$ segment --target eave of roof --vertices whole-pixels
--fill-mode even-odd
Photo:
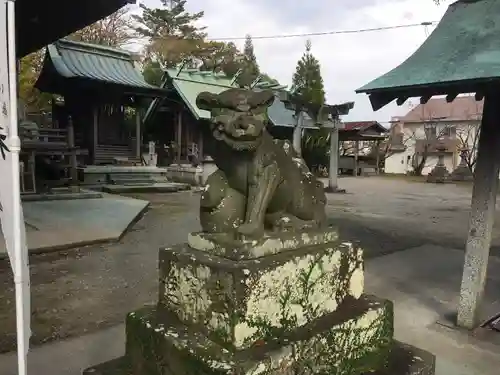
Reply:
[[[357,90],[355,92],[369,94],[373,109],[377,110],[396,99],[401,106],[409,97],[422,96],[422,102],[426,102],[433,95],[449,95],[448,100],[452,100],[460,93],[483,93],[490,85],[498,85],[500,81],[500,28],[498,17],[500,13],[500,1],[494,0],[459,0],[451,5],[434,31],[416,52],[399,66]]]
[[[61,40],[48,46],[44,63],[40,77],[36,85],[40,90],[51,92],[57,91],[57,85],[51,85],[52,82],[68,81],[65,86],[70,85],[71,80],[77,79],[86,81],[87,83],[99,85],[106,84],[107,87],[113,86],[128,94],[142,95],[156,97],[165,95],[166,90],[147,83],[140,72],[135,66],[131,53],[123,50],[97,45],[66,40]]]
[[[341,131],[352,131],[363,132],[369,130],[373,130],[378,133],[385,133],[389,131],[389,130],[376,121],[353,121],[351,122],[344,122],[344,127]]]
[[[196,69],[166,69],[165,74],[160,87],[164,88],[173,87],[177,92],[196,119],[210,119],[210,112],[199,109],[196,105],[196,98],[200,92],[206,91],[217,94],[231,88],[237,87],[235,80],[228,77],[223,73],[216,73],[208,71],[200,71]],[[297,120],[294,111],[288,109],[277,94],[275,100],[268,110],[268,117],[273,126],[290,127],[295,127]],[[149,107],[144,118],[144,122],[148,121],[161,104],[162,99],[156,99]],[[305,114],[302,125],[303,128],[317,129],[318,127],[309,116]],[[342,114],[352,108],[353,103],[346,103],[334,107]],[[263,84],[257,84],[255,90],[274,89],[265,83]],[[283,87],[279,87],[276,91],[281,91]]]
[[[88,0],[78,3],[66,0],[15,0],[16,12],[16,31],[17,38],[16,49],[16,53],[19,58],[36,51],[49,44],[101,19],[106,17],[126,5],[135,3],[135,0]]]

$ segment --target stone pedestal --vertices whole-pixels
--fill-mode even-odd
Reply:
[[[234,240],[224,235],[194,234],[189,237],[188,243],[160,250],[160,283],[158,304],[128,314],[126,325],[126,353],[123,358],[86,370],[83,374],[150,375],[239,374],[244,375],[275,374],[323,374],[354,375],[371,374],[404,375],[434,375],[434,356],[393,340],[393,307],[390,301],[363,294],[364,279],[362,250],[348,243],[341,243],[335,230],[289,234],[285,233],[269,235],[257,241]]]
[[[325,188],[325,192],[329,193],[338,194],[345,194],[346,192],[346,190],[345,189],[337,188],[332,188],[328,186],[326,187]]]
[[[459,164],[455,170],[451,173],[450,178],[453,181],[473,181],[473,174],[470,170],[468,166],[466,165]]]
[[[473,174],[467,164],[466,159],[468,154],[468,150],[463,150],[460,155],[461,156],[461,160],[459,164],[455,170],[451,173],[450,179],[453,181],[473,181]]]

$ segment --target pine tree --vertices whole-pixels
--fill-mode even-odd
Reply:
[[[200,20],[204,14],[203,12],[193,13],[186,12],[186,0],[161,0],[162,6],[159,8],[149,8],[141,3],[142,14],[132,16],[138,26],[133,27],[139,36],[148,40],[148,44],[146,48],[146,59],[150,61],[155,61],[159,63],[164,67],[175,67],[180,63],[187,60],[193,65],[205,54],[207,44],[205,40],[206,35],[203,27],[194,26],[194,22]]]
[[[254,51],[253,41],[250,35],[247,35],[245,41],[242,59],[241,66],[243,73],[239,78],[240,85],[245,87],[250,85],[259,77],[260,71]]]
[[[292,81],[292,90],[296,90],[296,93],[300,95],[302,99],[308,102],[320,105],[324,104],[325,100],[325,94],[323,80],[321,74],[321,69],[319,61],[315,58],[311,52],[311,42],[309,39],[306,43],[306,51],[298,62]]]
[[[252,70],[257,74],[259,74],[260,70],[257,61],[254,51],[254,48],[252,39],[250,35],[246,35],[246,37],[244,47],[243,54],[247,63],[252,66]]]
[[[306,51],[298,62],[292,81],[292,90],[301,97],[303,101],[319,105],[325,104],[325,93],[321,70],[319,61],[315,58],[311,52],[311,43],[309,39],[306,43]],[[320,165],[327,165],[328,161],[327,152],[328,154],[328,146],[329,132],[323,128],[318,131],[314,131],[306,130],[302,148],[302,156],[311,170],[317,170]]]

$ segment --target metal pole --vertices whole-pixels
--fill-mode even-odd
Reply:
[[[23,219],[21,208],[20,191],[20,169],[19,165],[20,141],[18,134],[18,125],[17,116],[18,112],[17,103],[17,64],[15,42],[16,29],[15,28],[15,4],[14,0],[7,0],[7,37],[9,78],[10,146],[12,161],[12,192],[13,206],[12,213],[13,229],[14,267],[14,275],[16,302],[17,350],[18,360],[18,375],[27,375],[27,354],[29,347],[29,338],[31,334],[29,326],[29,312],[30,308],[29,293],[29,273],[26,241],[23,241],[26,235],[21,224]],[[5,53],[5,51],[0,51],[0,53]],[[4,1],[2,6],[5,6]]]

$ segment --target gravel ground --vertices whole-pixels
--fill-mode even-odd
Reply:
[[[145,215],[119,243],[91,246],[64,252],[33,256],[31,260],[33,345],[90,332],[123,322],[126,313],[157,300],[157,261],[159,248],[185,241],[188,233],[200,229],[197,218],[199,194],[188,192],[170,194],[140,194],[133,197],[151,201],[151,207]],[[461,187],[440,186],[385,180],[377,178],[353,179],[340,179],[341,186],[348,189],[349,194],[329,196],[328,212],[332,224],[338,227],[342,240],[358,240],[368,257],[391,253],[431,242],[445,246],[461,248],[465,240],[470,191]],[[14,291],[9,263],[2,261],[0,267],[0,353],[15,349],[15,332]],[[494,251],[498,252],[499,248],[495,246]]]

